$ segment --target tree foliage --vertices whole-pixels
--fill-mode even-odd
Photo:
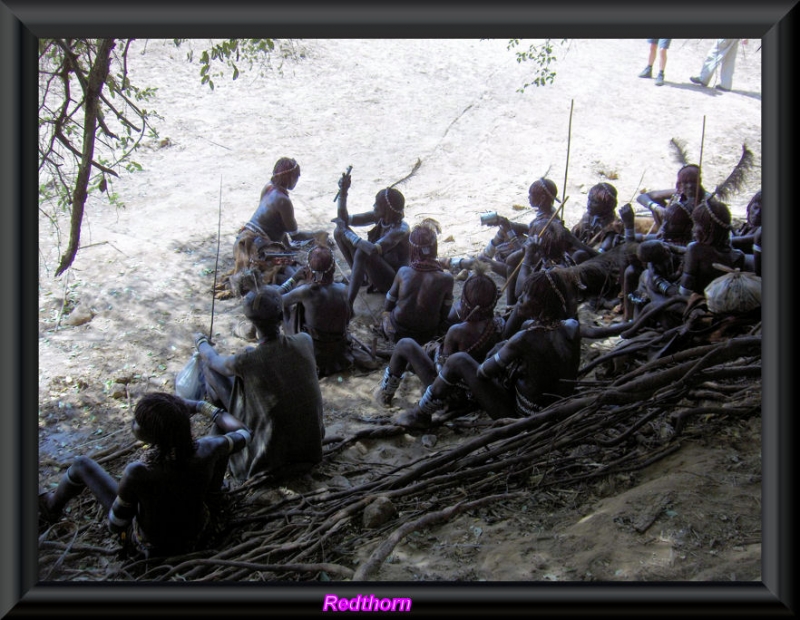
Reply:
[[[136,87],[128,78],[128,51],[132,40],[120,39],[39,39],[39,210],[59,232],[59,214],[67,212],[70,219],[69,240],[56,271],[57,277],[70,267],[80,246],[80,235],[87,198],[90,192],[103,192],[112,205],[123,206],[119,198],[111,189],[111,181],[125,171],[140,170],[141,166],[131,158],[146,136],[158,136],[150,121],[158,115],[143,106],[155,95],[155,89]]]
[[[214,90],[214,78],[225,76],[223,68],[212,70],[213,65],[224,67],[231,71],[231,79],[236,80],[241,75],[243,66],[248,72],[255,69],[262,75],[271,72],[282,72],[284,60],[291,59],[295,60],[304,56],[303,52],[297,49],[295,41],[290,39],[227,39],[213,43],[211,47],[200,54],[200,81]],[[187,60],[194,62],[194,52],[190,50],[187,54]],[[181,46],[187,39],[174,39],[175,46]]]
[[[521,39],[509,39],[507,49],[514,51],[518,63],[531,61],[535,65],[534,76],[530,82],[526,82],[518,91],[523,92],[530,86],[543,86],[547,84],[552,84],[556,76],[556,72],[551,66],[556,62],[557,58],[554,53],[554,44],[552,39],[546,39],[540,43],[531,43],[527,49],[521,49]],[[562,39],[557,45],[562,46],[567,43],[568,39]]]
[[[113,190],[112,183],[121,173],[141,170],[142,166],[134,160],[135,153],[145,140],[159,138],[153,121],[161,118],[155,110],[146,107],[156,93],[156,88],[135,85],[129,78],[130,47],[133,39],[39,39],[39,161],[39,209],[41,216],[54,227],[60,259],[55,275],[60,276],[71,266],[79,249],[87,199],[94,192],[102,193],[109,204],[117,208],[124,207],[122,200]],[[212,45],[200,54],[200,83],[214,88],[213,78],[224,74],[224,70],[212,71],[212,63],[218,62],[230,69],[234,80],[240,76],[240,68],[281,71],[284,60],[301,56],[291,40],[253,39],[227,39]],[[61,224],[64,217],[69,217],[69,238],[62,253]],[[176,39],[174,44],[179,45],[186,40]]]

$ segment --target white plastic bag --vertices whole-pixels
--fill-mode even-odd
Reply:
[[[183,398],[191,400],[201,400],[203,395],[203,383],[201,375],[201,366],[198,357],[198,353],[194,352],[192,356],[182,370],[177,373],[175,381],[175,390],[177,395]]]

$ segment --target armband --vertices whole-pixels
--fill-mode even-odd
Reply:
[[[498,351],[492,358],[501,368],[505,368],[507,365],[507,363],[503,361],[500,357]]]
[[[762,249],[760,245],[753,244],[752,249],[754,254],[756,252],[762,253]]]
[[[390,292],[387,292],[386,295],[386,300],[390,302],[395,303],[398,301],[398,298],[390,294]]]
[[[655,201],[651,200],[648,204],[648,207],[652,209],[654,207],[661,207],[661,205]]]
[[[488,375],[486,373],[484,369],[484,364],[480,364],[477,369],[476,374],[479,378],[488,379]]]
[[[344,234],[345,238],[352,243],[355,248],[361,240],[361,239],[356,233],[351,230],[346,230]]]
[[[218,415],[222,413],[222,409],[219,408],[206,401],[203,401],[199,410],[199,412],[206,416],[210,418],[212,422],[215,422]]]
[[[380,256],[382,256],[382,248],[377,242],[374,246],[376,253]]]
[[[296,285],[296,282],[292,276],[279,287],[279,291],[282,295],[287,293],[293,289]]]
[[[455,384],[446,379],[441,371],[438,374],[438,379],[439,379],[448,386],[453,387]]]

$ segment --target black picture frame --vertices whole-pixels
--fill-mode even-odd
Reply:
[[[230,2],[220,5],[141,1],[136,3],[13,1],[0,1],[0,110],[2,161],[0,189],[5,218],[0,246],[7,287],[2,304],[3,372],[0,376],[3,410],[0,452],[0,545],[3,578],[0,582],[0,615],[183,615],[299,615],[320,613],[325,593],[412,598],[414,612],[447,615],[673,615],[684,614],[732,616],[795,615],[794,507],[794,362],[790,298],[793,291],[790,251],[795,208],[789,188],[796,145],[793,43],[797,30],[796,0],[754,3],[698,1],[642,4],[567,0],[546,5],[507,2],[455,8],[436,3],[368,4]],[[36,149],[36,38],[53,36],[182,37],[232,36],[329,37],[531,37],[640,38],[655,32],[659,35],[695,38],[730,36],[762,40],[763,191],[769,210],[764,226],[763,285],[763,478],[762,581],[758,583],[622,583],[606,584],[540,583],[510,584],[475,583],[263,584],[251,588],[241,584],[169,584],[159,587],[137,584],[37,584],[36,516],[37,452],[37,290],[33,284],[37,262]]]

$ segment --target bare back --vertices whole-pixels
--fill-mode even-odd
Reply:
[[[400,268],[387,296],[396,297],[397,301],[391,310],[393,322],[407,330],[418,332],[435,332],[447,316],[452,305],[454,278],[448,271],[419,271],[407,266]]]
[[[198,439],[196,453],[184,464],[166,463],[148,463],[137,461],[128,465],[119,486],[119,498],[130,504],[138,505],[136,520],[148,543],[161,550],[179,550],[192,547],[205,526],[206,512],[204,502],[214,476],[217,463],[229,454],[228,440],[222,435]]]

